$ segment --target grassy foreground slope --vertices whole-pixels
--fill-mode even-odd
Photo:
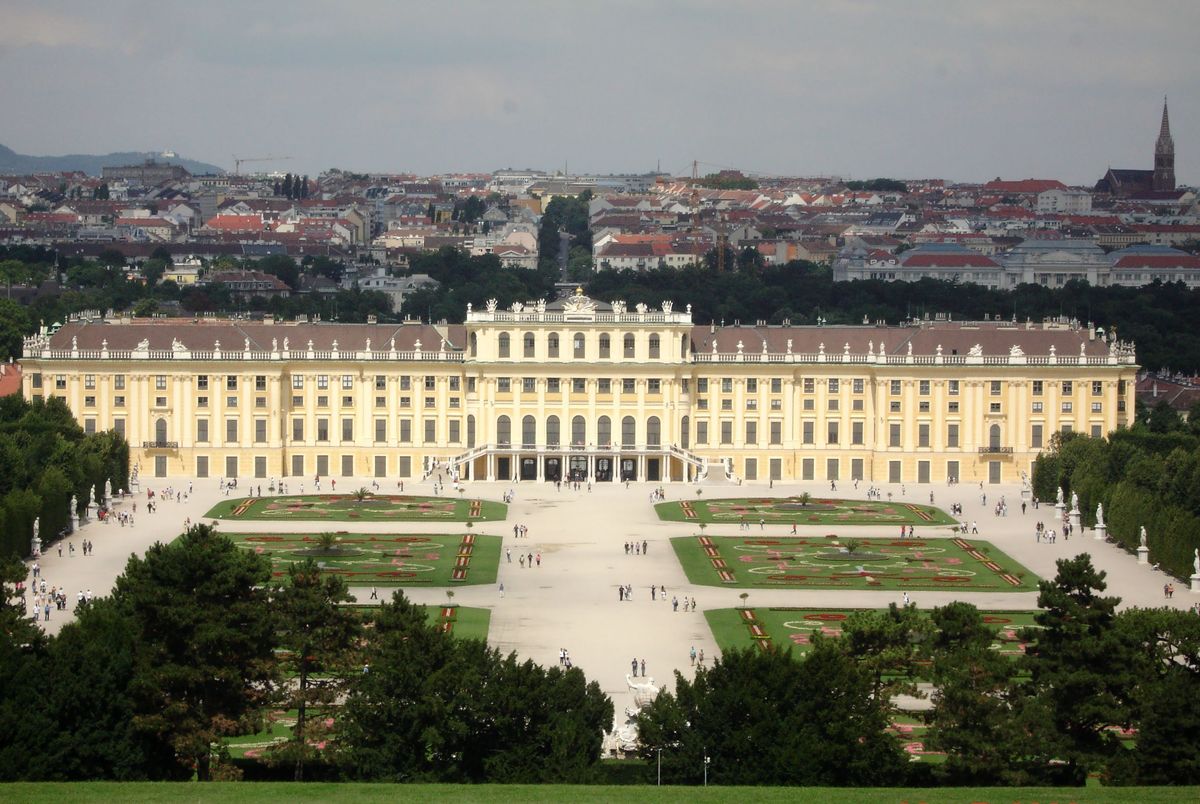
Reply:
[[[60,783],[0,785],[0,800],[22,804],[53,804],[121,801],[136,802],[249,802],[268,801],[313,802],[391,802],[409,800],[428,802],[477,802],[495,804],[540,801],[605,802],[644,804],[650,796],[656,802],[781,802],[818,801],[824,804],[857,804],[861,802],[948,804],[1076,803],[1081,804],[1160,804],[1200,801],[1200,788],[1091,787],[1083,788],[930,788],[920,789],[663,787],[629,786],[499,785],[423,785],[294,783],[213,783],[202,784],[186,783]]]

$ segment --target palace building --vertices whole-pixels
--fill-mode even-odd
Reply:
[[[25,398],[61,396],[87,431],[114,429],[126,438],[144,477],[415,477],[436,466],[456,468],[464,479],[546,481],[558,479],[676,481],[729,476],[751,481],[1017,482],[1056,432],[1074,430],[1099,437],[1133,420],[1136,367],[1133,347],[1100,330],[1064,322],[1033,323],[924,321],[898,326],[696,326],[689,311],[594,301],[578,292],[556,301],[468,311],[464,325],[351,324],[213,319],[118,319],[83,316],[26,340],[22,382]]]

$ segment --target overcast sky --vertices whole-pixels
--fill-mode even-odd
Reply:
[[[778,2],[489,0],[478,2],[172,0],[81,2],[0,0],[0,143],[30,155],[165,149],[232,168],[232,156],[288,155],[291,161],[261,166],[315,174],[325,168],[426,173],[528,167],[596,172],[689,171],[694,158],[705,173],[725,166],[774,175],[941,177],[956,181],[1040,177],[1091,184],[1108,166],[1151,169],[1163,94],[1170,96],[1178,181],[1200,183],[1200,1],[996,0],[989,2]]]

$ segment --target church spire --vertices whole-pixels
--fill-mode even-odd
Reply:
[[[1170,133],[1169,116],[1166,95],[1164,101],[1160,130],[1155,147],[1154,168],[1152,184],[1153,190],[1157,192],[1166,192],[1175,190],[1174,160],[1175,162],[1174,143]]]

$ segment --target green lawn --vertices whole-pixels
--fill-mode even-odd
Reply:
[[[912,503],[824,498],[813,498],[805,504],[799,497],[702,499],[658,503],[655,508],[660,520],[736,524],[743,522],[758,526],[761,520],[770,525],[907,525],[920,526],[957,524],[955,520],[939,508]]]
[[[485,500],[444,496],[427,497],[406,495],[372,494],[360,502],[350,494],[324,494],[253,497],[223,500],[206,513],[207,518],[277,521],[312,521],[383,522],[418,521],[435,522],[502,521],[507,517],[507,505]]]
[[[322,564],[325,572],[341,574],[351,586],[434,586],[491,584],[496,581],[502,539],[498,536],[472,533],[438,534],[358,534],[338,531],[335,550],[327,552],[320,547],[317,533],[224,533],[238,545],[270,558],[275,577],[286,576],[288,565],[312,557]]]
[[[878,788],[688,787],[536,785],[417,785],[338,783],[280,783],[258,782],[230,783],[123,783],[85,782],[81,783],[0,784],[0,799],[20,804],[90,804],[94,802],[128,801],[148,804],[203,801],[236,803],[265,801],[314,802],[358,802],[390,804],[398,800],[490,804],[525,804],[532,801],[609,802],[616,804],[645,804],[648,798],[656,802],[738,802],[744,804],[818,801],[827,804],[1029,804],[1035,802],[1063,804],[1178,804],[1200,800],[1200,787],[1152,788],[1138,787],[1034,788]]]
[[[1035,591],[1038,577],[988,542],[955,538],[905,539],[814,537],[722,537],[702,535],[672,538],[672,546],[691,584],[759,588],[886,589],[901,591],[966,589],[972,591]]]
[[[827,637],[837,638],[841,635],[843,622],[856,610],[850,609],[779,608],[753,608],[754,597],[752,593],[747,601],[749,609],[720,609],[706,610],[704,614],[718,646],[723,650],[736,649],[754,646],[763,647],[777,646],[781,648],[790,647],[796,654],[803,654],[809,650],[813,634],[819,633]],[[1023,652],[1023,645],[1017,634],[1024,627],[1035,627],[1033,611],[983,611],[983,617],[996,633],[993,648],[1007,655],[1018,656]]]

